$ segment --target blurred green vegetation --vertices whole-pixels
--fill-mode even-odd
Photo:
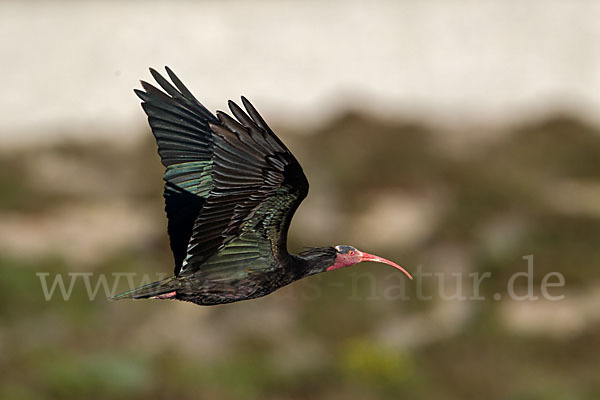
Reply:
[[[351,222],[383,193],[423,194],[433,189],[445,195],[431,232],[415,243],[376,249],[414,271],[419,264],[428,272],[447,272],[434,255],[445,261],[451,248],[463,255],[466,272],[492,272],[494,278],[483,281],[480,294],[488,300],[457,302],[464,314],[450,315],[450,329],[444,325],[440,300],[418,301],[414,283],[405,284],[408,300],[382,298],[390,271],[371,265],[308,278],[263,299],[208,308],[165,301],[108,302],[102,286],[92,301],[79,276],[68,302],[58,292],[47,302],[36,273],[47,272],[49,283],[60,274],[68,285],[69,272],[92,272],[91,285],[96,285],[98,276],[126,272],[151,275],[170,272],[171,258],[168,248],[161,194],[161,168],[150,133],[138,147],[122,148],[99,143],[65,143],[0,153],[0,217],[28,227],[59,209],[127,202],[133,209],[148,208],[155,231],[121,247],[101,248],[85,263],[61,250],[78,244],[66,243],[41,251],[17,251],[0,235],[1,302],[0,351],[0,399],[339,399],[506,399],[513,400],[600,399],[597,367],[600,363],[600,322],[582,314],[583,324],[562,335],[537,329],[526,334],[508,323],[501,302],[492,301],[492,294],[504,291],[511,274],[527,270],[523,256],[534,254],[536,287],[548,272],[560,271],[565,277],[567,298],[574,293],[580,298],[598,289],[600,281],[600,207],[594,209],[595,189],[600,183],[600,131],[565,115],[516,128],[490,143],[476,143],[459,153],[444,149],[439,140],[445,134],[415,123],[395,123],[349,112],[311,135],[299,137],[280,132],[303,165],[312,185],[311,194],[336,199],[337,211]],[[292,229],[291,244],[309,243],[311,234]],[[348,233],[341,230],[325,244],[343,243]],[[427,281],[425,291],[433,294],[436,284]],[[17,230],[23,244],[34,239]],[[358,271],[369,272],[370,279],[358,276]],[[116,290],[126,289],[124,279]]]

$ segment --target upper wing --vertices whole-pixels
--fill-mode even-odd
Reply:
[[[213,135],[208,124],[218,122],[217,118],[200,103],[194,97],[167,66],[167,72],[175,87],[154,70],[149,70],[164,92],[145,81],[141,82],[144,90],[134,90],[142,100],[142,105],[158,145],[158,152],[166,169],[164,176],[165,184],[164,195],[171,249],[174,255],[175,265],[175,274],[177,275],[187,255],[187,248],[195,221],[213,187],[211,178],[213,147]]]
[[[183,267],[185,272],[195,272],[210,257],[221,250],[225,250],[228,244],[239,237],[254,237],[255,247],[266,241],[270,242],[272,261],[279,261],[287,256],[287,231],[293,214],[308,192],[308,183],[300,165],[291,153],[266,124],[251,104],[242,96],[242,101],[247,113],[230,100],[229,104],[230,110],[237,120],[222,112],[218,112],[219,124],[209,124],[214,134],[214,144],[212,172],[212,180],[214,187],[196,221],[188,249],[188,256]],[[244,265],[244,252],[240,251],[236,253],[234,264]],[[268,264],[269,259],[262,260]]]
[[[292,154],[267,125],[249,101],[242,97],[245,112],[232,101],[228,104],[235,119],[222,112],[217,113],[217,118],[198,102],[168,67],[167,72],[175,88],[155,71],[150,71],[165,93],[143,81],[145,92],[135,91],[143,101],[143,105],[159,147],[159,153],[165,166],[165,195],[170,237],[176,264],[175,274],[196,272],[208,260],[207,268],[224,269],[246,265],[263,266],[287,256],[286,241],[289,224],[293,214],[308,192],[308,183],[301,167]],[[260,248],[260,262],[255,260]],[[265,253],[265,247],[270,247],[269,254]]]

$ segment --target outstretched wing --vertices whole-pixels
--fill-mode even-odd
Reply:
[[[167,72],[175,87],[154,70],[149,70],[164,92],[145,81],[141,82],[144,90],[134,90],[141,102],[158,145],[158,152],[166,169],[164,176],[165,184],[164,195],[171,249],[174,255],[175,273],[177,275],[187,255],[187,248],[195,221],[213,187],[211,178],[213,149],[213,135],[208,124],[212,122],[217,123],[218,119],[200,103],[193,96],[168,67]]]
[[[241,97],[245,111],[230,100],[229,107],[235,119],[223,112],[218,112],[216,117],[197,101],[168,67],[167,72],[175,87],[155,71],[150,71],[164,92],[143,81],[144,91],[137,91],[156,139],[163,164],[167,167],[165,174],[165,196],[171,246],[175,259],[175,275],[193,273],[204,267],[222,272],[234,268],[270,268],[287,256],[286,241],[289,224],[295,211],[308,192],[308,183],[300,165],[288,149],[276,136],[249,101]]]

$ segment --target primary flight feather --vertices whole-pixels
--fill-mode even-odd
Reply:
[[[142,90],[134,90],[140,99],[158,146],[158,152],[165,167],[164,182],[165,208],[168,220],[168,232],[175,265],[174,276],[123,293],[113,298],[151,298],[184,300],[203,305],[221,304],[264,296],[300,278],[366,261],[383,262],[399,269],[412,279],[409,273],[393,262],[344,245],[311,249],[298,254],[289,254],[287,248],[287,232],[294,213],[308,192],[308,182],[299,163],[246,98],[242,97],[243,109],[230,100],[228,104],[232,115],[219,111],[214,115],[199,102],[167,66],[166,71],[171,83],[152,68],[151,73],[161,89],[142,81]]]

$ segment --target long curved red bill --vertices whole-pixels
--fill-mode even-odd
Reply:
[[[398,269],[404,273],[408,278],[412,280],[413,279],[412,277],[404,268],[397,264],[391,261],[384,258],[367,253],[363,252],[361,252],[361,262],[368,261],[383,263],[390,265],[397,269]]]

